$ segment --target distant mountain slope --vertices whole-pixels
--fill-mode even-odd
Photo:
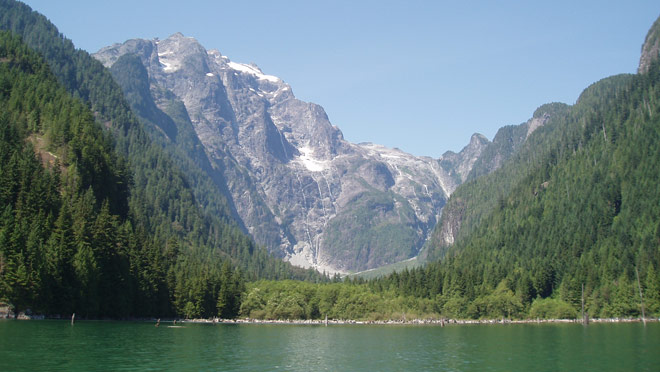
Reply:
[[[480,156],[476,161],[467,177],[467,180],[473,180],[481,176],[486,175],[498,169],[522,147],[532,133],[545,124],[550,118],[560,114],[567,106],[561,103],[554,103],[541,106],[534,112],[532,118],[526,122],[519,125],[511,125],[500,128],[494,138],[482,152]]]
[[[214,50],[207,51],[194,39],[177,33],[164,40],[132,40],[104,48],[94,55],[112,70],[138,113],[152,123],[153,133],[181,151],[198,169],[206,173],[230,200],[229,204],[249,233],[272,252],[296,264],[334,272],[345,272],[368,269],[414,257],[426,240],[448,195],[463,181],[488,139],[478,136],[460,154],[447,154],[448,161],[413,156],[398,150],[371,144],[352,144],[344,140],[341,131],[332,125],[321,107],[295,99],[290,86],[277,77],[264,74],[257,66],[236,63]],[[179,137],[181,130],[188,134],[188,143],[182,143]],[[145,70],[129,78],[126,73]],[[143,67],[137,66],[138,58]]]
[[[473,228],[478,225],[482,217],[495,208],[497,201],[511,186],[525,177],[528,164],[539,161],[548,150],[548,144],[562,137],[556,135],[556,127],[552,125],[543,127],[546,123],[550,123],[565,116],[569,109],[568,105],[557,103],[542,105],[534,113],[532,119],[520,125],[502,127],[497,133],[493,141],[488,143],[466,177],[467,181],[457,189],[444,208],[440,221],[433,232],[423,258],[437,258],[458,239],[471,233]],[[490,174],[499,169],[504,168],[495,174]]]

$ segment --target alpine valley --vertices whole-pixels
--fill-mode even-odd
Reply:
[[[479,160],[479,170],[487,173],[497,168],[507,156],[507,152],[490,150],[488,159],[480,159],[480,155],[492,144],[483,135],[475,134],[460,153],[447,152],[439,159],[413,156],[400,150],[369,143],[354,144],[345,140],[340,129],[332,125],[322,106],[297,100],[290,86],[281,79],[264,73],[256,65],[236,63],[216,50],[207,50],[193,38],[177,33],[164,40],[131,40],[100,49],[94,56],[112,71],[136,113],[152,126],[152,134],[164,144],[177,147],[209,176],[230,201],[235,215],[249,234],[272,253],[298,266],[311,267],[330,273],[346,273],[366,270],[416,257],[429,237],[447,200],[456,187],[468,179],[475,163]],[[518,127],[522,135],[515,138],[495,139],[512,148],[520,143],[548,118],[546,113],[540,111],[537,117]]]
[[[45,17],[19,1],[0,0],[0,316],[23,312],[82,319],[152,317],[286,319],[346,319],[390,322],[414,319],[536,319],[627,318],[660,315],[660,18],[653,24],[643,44],[638,73],[606,77],[586,88],[575,104],[551,103],[538,107],[526,123],[502,127],[491,141],[476,133],[459,153],[446,152],[437,160],[370,143],[350,144],[320,106],[295,99],[292,86],[250,64],[238,63],[178,32],[163,40],[131,40],[103,48],[93,55],[75,48]],[[400,270],[378,277],[392,267]],[[342,279],[340,274],[362,274]]]

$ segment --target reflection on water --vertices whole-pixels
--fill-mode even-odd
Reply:
[[[596,324],[585,327],[575,324],[439,326],[386,326],[332,325],[328,327],[313,325],[233,325],[187,324],[182,328],[169,328],[165,321],[159,328],[148,322],[77,322],[74,327],[65,321],[25,321],[1,320],[0,325],[0,371],[39,370],[83,371],[94,370],[139,371],[166,370],[191,371],[499,371],[621,370],[654,371],[660,363],[660,323],[650,323],[645,328],[640,324]]]

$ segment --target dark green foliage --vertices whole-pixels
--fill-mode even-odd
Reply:
[[[96,123],[87,109],[79,100],[73,99],[58,84],[47,65],[17,38],[6,32],[1,32],[0,40],[0,78],[3,88],[0,104],[3,108],[0,114],[0,183],[3,191],[0,200],[3,215],[0,224],[0,297],[9,299],[19,311],[27,307],[55,314],[64,314],[78,308],[82,315],[102,316],[111,314],[126,315],[129,309],[121,303],[122,281],[128,278],[128,261],[120,250],[122,242],[118,233],[119,221],[126,213],[129,179],[125,164],[112,150],[112,142]],[[110,208],[111,203],[115,206],[113,215]]]
[[[227,261],[221,268],[219,289],[217,296],[218,299],[216,304],[218,316],[225,319],[230,318],[234,318],[238,316],[240,309],[242,295],[245,290],[245,286],[240,271],[233,271]]]

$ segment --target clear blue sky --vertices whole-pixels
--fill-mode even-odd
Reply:
[[[47,16],[77,47],[93,52],[104,46],[134,38],[164,38],[176,32],[195,37],[206,49],[217,49],[235,62],[256,63],[265,73],[278,76],[289,83],[298,98],[323,105],[332,123],[343,131],[345,138],[353,142],[374,142],[416,154],[438,157],[447,150],[457,151],[467,144],[472,133],[479,132],[492,139],[498,127],[525,122],[539,105],[555,101],[573,104],[582,90],[592,83],[610,75],[636,72],[642,42],[648,30],[660,13],[660,4],[657,0],[587,1],[358,1],[260,1],[143,0],[81,1],[26,0],[28,5]]]

